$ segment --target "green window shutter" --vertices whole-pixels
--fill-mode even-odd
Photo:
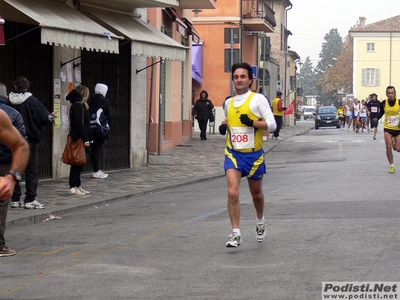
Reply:
[[[363,86],[366,85],[366,69],[362,69],[362,84]]]
[[[375,85],[379,86],[380,84],[380,69],[375,69]]]

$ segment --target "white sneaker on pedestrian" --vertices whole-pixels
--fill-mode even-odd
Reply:
[[[72,187],[71,189],[70,187],[69,194],[72,195],[85,195],[85,193],[78,188],[80,187]]]
[[[95,172],[92,174],[92,178],[99,179],[104,179],[108,177],[108,174],[106,174],[99,170],[100,171]]]
[[[83,192],[86,196],[86,194],[90,194],[90,192],[86,190],[85,190],[80,186],[77,188],[81,191],[79,192]]]
[[[45,207],[45,205],[39,202],[35,199],[35,200],[31,202],[25,203],[25,209],[44,209]]]
[[[275,137],[276,140],[280,140],[282,139],[278,136],[279,137]]]
[[[265,222],[261,222],[263,223],[257,223],[256,226],[256,241],[260,243],[264,241],[266,236],[266,227]]]
[[[11,207],[14,208],[24,208],[24,203],[22,202],[12,202]]]

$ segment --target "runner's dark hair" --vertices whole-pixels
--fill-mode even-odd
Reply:
[[[232,66],[232,81],[234,78],[234,73],[237,69],[242,68],[247,70],[248,71],[248,75],[249,77],[252,81],[250,84],[250,88],[253,81],[253,71],[251,66],[248,63],[244,62],[239,62],[241,63],[236,63],[233,65]]]

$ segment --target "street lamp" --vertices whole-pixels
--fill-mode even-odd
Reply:
[[[195,17],[199,17],[199,13],[203,11],[200,9],[193,9],[192,11],[195,15]]]

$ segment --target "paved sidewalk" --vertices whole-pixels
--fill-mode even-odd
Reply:
[[[17,225],[41,222],[53,213],[59,216],[70,212],[87,208],[91,206],[97,206],[146,194],[210,179],[224,176],[223,166],[225,141],[226,137],[218,134],[207,134],[208,141],[200,141],[198,133],[193,133],[194,138],[190,142],[176,147],[160,155],[150,156],[150,163],[148,167],[115,171],[108,171],[109,175],[107,179],[92,179],[88,173],[82,174],[82,187],[92,193],[88,195],[69,195],[68,178],[60,180],[40,180],[38,190],[38,200],[46,205],[46,208],[41,210],[33,209],[9,208],[7,223],[11,225]],[[302,125],[288,126],[281,130],[281,141],[272,140],[264,143],[264,149],[266,153],[276,146],[279,142],[296,135],[304,134],[312,128],[313,122],[308,125]]]

